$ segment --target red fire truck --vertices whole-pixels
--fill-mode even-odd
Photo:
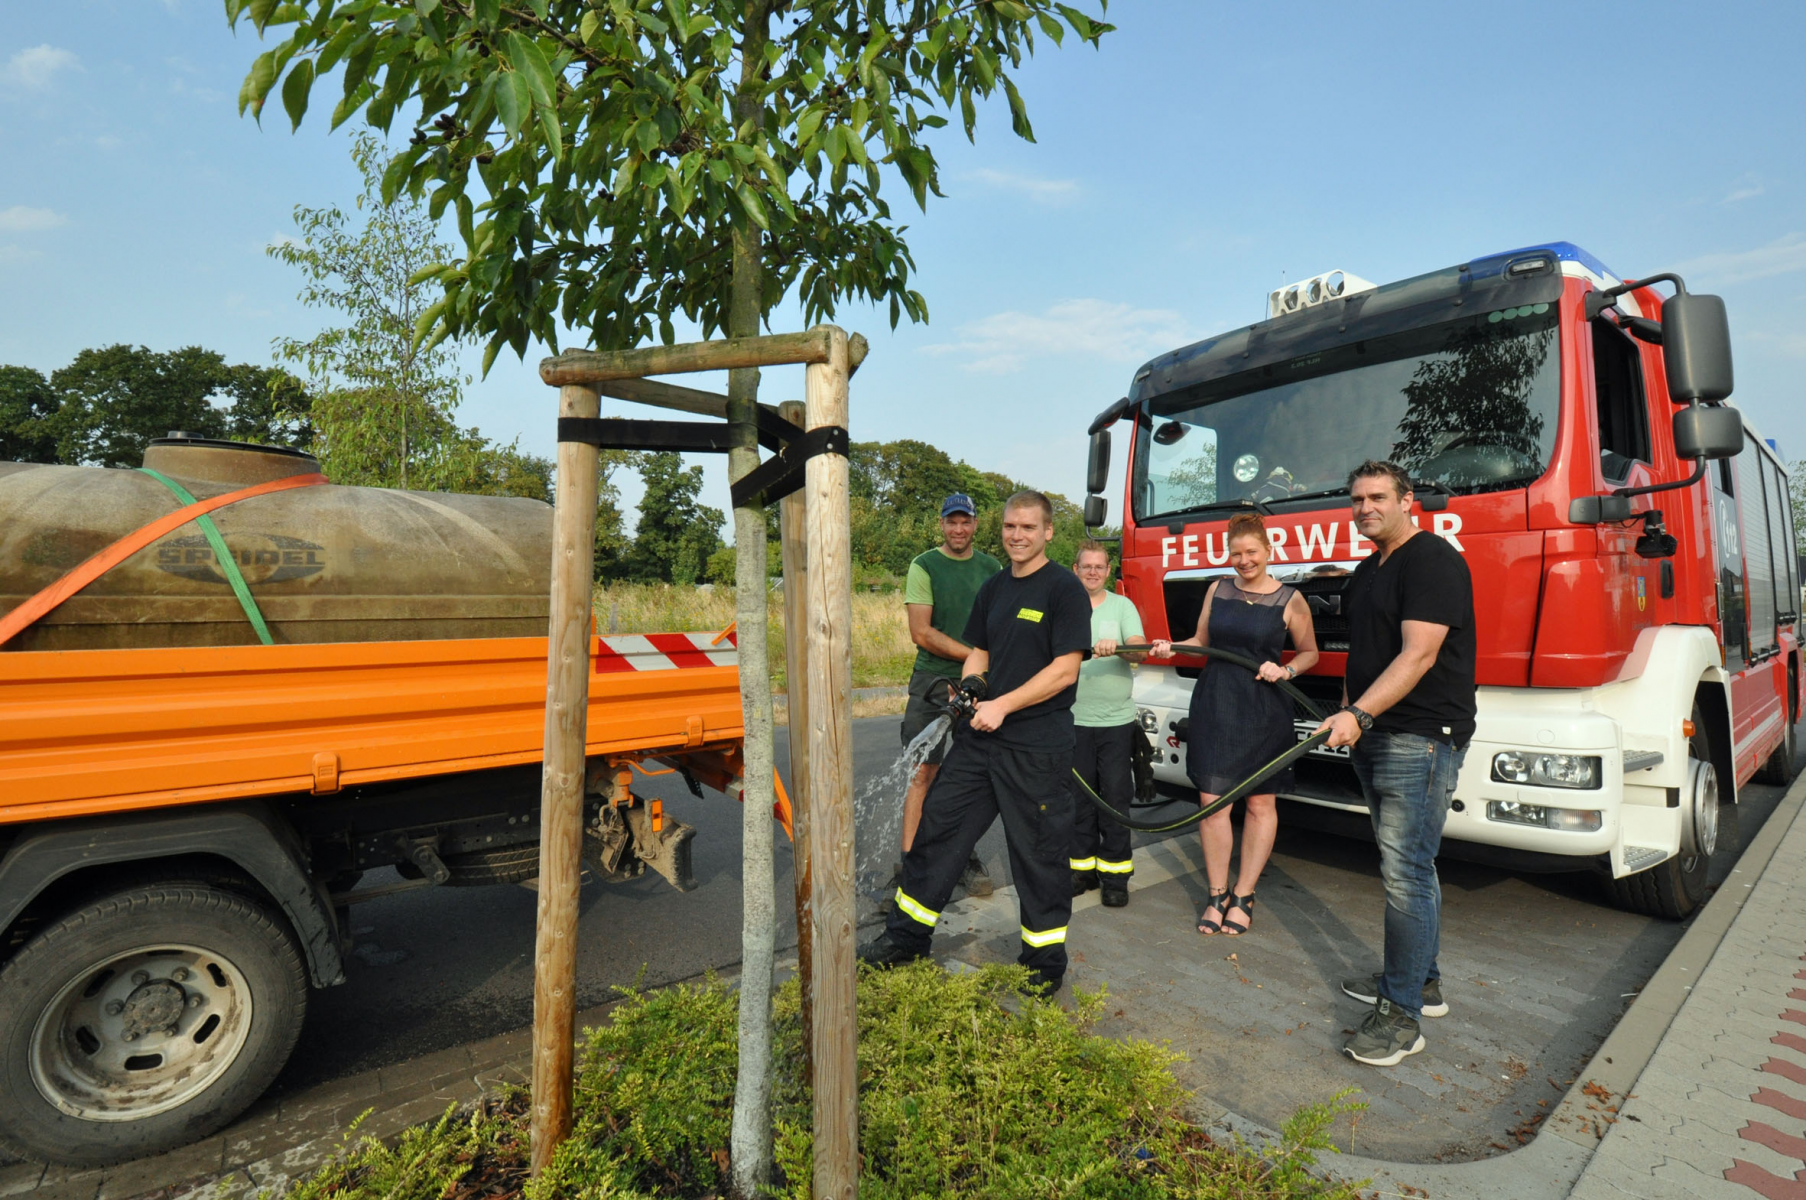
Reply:
[[[1345,473],[1366,458],[1398,460],[1416,479],[1414,520],[1464,554],[1474,577],[1478,641],[1478,723],[1448,816],[1443,852],[1526,870],[1599,870],[1622,906],[1679,918],[1703,901],[1721,802],[1734,804],[1740,784],[1790,778],[1800,701],[1800,583],[1784,462],[1725,400],[1732,386],[1729,328],[1720,298],[1692,293],[1671,273],[1623,282],[1580,247],[1558,242],[1495,255],[1380,287],[1338,270],[1270,294],[1268,319],[1159,356],[1136,371],[1129,393],[1093,422],[1086,523],[1103,524],[1112,426],[1129,423],[1122,549],[1122,581],[1154,636],[1189,637],[1211,579],[1228,573],[1227,520],[1239,510],[1261,511],[1274,544],[1272,571],[1305,594],[1323,659],[1299,684],[1326,709],[1339,706],[1348,631],[1341,605],[1349,571],[1375,549],[1348,519]],[[1190,790],[1183,766],[1187,707],[1197,665],[1142,665],[1135,690],[1141,721],[1159,752],[1158,778],[1176,795]],[[1295,800],[1332,826],[1366,811],[1345,756],[1319,749],[1298,764]]]

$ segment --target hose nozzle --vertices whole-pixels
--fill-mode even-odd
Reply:
[[[946,701],[942,704],[944,711],[957,720],[971,718],[978,704],[986,698],[988,690],[988,679],[983,673],[964,677],[957,685],[949,684]]]

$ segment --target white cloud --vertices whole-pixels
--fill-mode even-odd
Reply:
[[[1770,347],[1777,353],[1785,357],[1806,359],[1806,333],[1788,331],[1779,333],[1760,330],[1750,330],[1741,335],[1743,340]]]
[[[0,69],[0,82],[23,90],[39,90],[48,86],[56,73],[61,70],[79,68],[79,60],[73,52],[45,44],[18,51]]]
[[[955,342],[925,346],[926,353],[963,357],[965,370],[986,374],[1008,374],[1019,370],[1032,359],[1077,355],[1115,362],[1135,363],[1190,341],[1194,336],[1179,313],[1169,310],[1136,308],[1127,304],[1084,298],[1058,302],[1037,315],[1007,310],[965,325]]]
[[[1718,285],[1744,282],[1806,270],[1806,236],[1798,232],[1791,232],[1764,246],[1749,250],[1703,255],[1677,265],[1677,272],[1689,277],[1700,276],[1700,282]]]
[[[1764,194],[1765,188],[1759,184],[1749,184],[1734,188],[1722,199],[1721,203],[1727,205],[1756,197]]]
[[[1079,191],[1078,182],[1066,179],[1046,179],[1030,175],[987,168],[981,168],[970,173],[970,177],[991,188],[1019,193],[1036,203],[1045,204],[1062,203],[1076,197]]]
[[[0,231],[13,233],[42,231],[59,227],[67,224],[67,217],[50,209],[16,205],[0,210]]]

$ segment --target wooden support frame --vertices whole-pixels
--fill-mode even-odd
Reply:
[[[792,815],[792,849],[796,915],[800,1009],[806,1070],[813,1079],[814,1044],[813,977],[814,916],[813,894],[812,829],[809,783],[810,708],[809,704],[808,558],[805,493],[795,492],[780,501],[780,545],[783,576],[787,691],[787,712]],[[800,428],[806,421],[806,405],[792,400],[779,405],[779,416]]]
[[[811,915],[813,954],[805,964],[814,1013],[811,1034],[815,1129],[815,1194],[823,1200],[850,1200],[857,1191],[857,1037],[851,727],[851,593],[848,460],[837,452],[808,458],[804,491],[784,503],[786,577],[795,565],[797,585],[786,594],[787,642],[798,646],[790,656],[792,763],[797,795],[799,913]],[[542,1170],[570,1130],[574,1067],[575,972],[588,679],[588,647],[598,448],[582,442],[559,443],[544,753],[533,1051],[532,1170]],[[601,393],[704,415],[725,415],[725,397],[645,379],[650,375],[799,364],[807,366],[803,419],[808,431],[847,426],[849,376],[865,352],[865,340],[831,325],[799,333],[612,352],[572,351],[541,361],[540,378],[560,390],[559,417],[598,419]]]

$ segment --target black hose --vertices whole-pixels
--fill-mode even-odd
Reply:
[[[1079,785],[1101,812],[1125,827],[1144,832],[1167,832],[1203,821],[1252,792],[1261,783],[1325,742],[1330,734],[1326,731],[1313,734],[1281,754],[1208,805],[1176,821],[1164,824],[1139,821],[1115,809],[1094,792],[1075,768],[1072,773]],[[1257,672],[1261,664],[1244,656],[1212,647],[1175,647],[1174,656],[1216,658]],[[1309,715],[1321,721],[1325,716],[1312,700],[1287,679],[1274,684],[1300,704]],[[1153,649],[1150,645],[1131,644],[1118,647],[1118,652],[1144,652]]]

